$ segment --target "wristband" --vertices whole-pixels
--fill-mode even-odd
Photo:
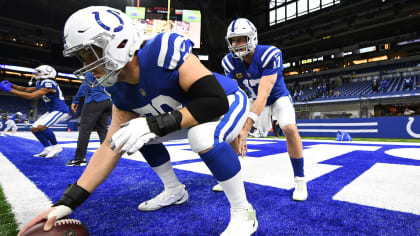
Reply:
[[[250,117],[251,121],[252,119],[255,124],[256,122],[257,121],[259,116],[255,113],[253,112],[248,112],[248,117],[249,119]]]
[[[158,135],[158,136],[162,137],[174,131],[181,129],[181,125],[182,115],[178,110],[174,110],[174,111],[160,115],[153,116],[145,118],[149,127],[150,131]]]
[[[90,195],[90,193],[81,187],[76,184],[78,183],[69,185],[68,186],[64,192],[64,193],[60,200],[56,202],[53,206],[55,206],[64,205],[69,207],[73,210],[83,203]]]

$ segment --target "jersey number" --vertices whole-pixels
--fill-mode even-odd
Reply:
[[[63,100],[63,101],[65,100],[61,90],[57,85],[57,90],[59,94],[58,95],[59,100]],[[43,94],[42,98],[45,103],[51,102],[51,100],[48,96],[44,95]]]
[[[140,108],[134,109],[132,110],[135,112],[141,115],[145,115],[150,114],[154,116],[156,115],[163,114],[172,110],[174,110],[180,108],[182,104],[171,97],[163,95],[159,95],[161,96],[156,97],[151,100],[151,103],[144,106]]]
[[[243,84],[248,90],[251,93],[250,96],[255,99],[257,96],[252,87],[253,87],[257,86],[257,90],[258,90],[258,85],[261,79],[244,79],[242,82]]]

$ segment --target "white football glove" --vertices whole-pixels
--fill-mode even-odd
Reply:
[[[134,119],[121,125],[121,129],[116,132],[112,137],[110,141],[111,149],[114,150],[122,146],[122,149],[120,150],[120,154],[124,154],[126,151],[130,155],[134,153],[144,146],[143,145],[157,138],[158,137],[155,133],[151,132],[145,117],[141,117]]]
[[[70,207],[63,205],[57,205],[54,210],[49,213],[47,219],[51,218],[55,216],[57,220],[69,215],[72,213],[72,209]]]

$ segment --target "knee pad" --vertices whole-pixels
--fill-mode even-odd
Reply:
[[[191,146],[193,152],[198,153],[207,150],[213,146],[215,142],[214,139],[214,131],[216,127],[216,126],[215,122],[209,122],[201,124],[200,124],[193,127],[188,131],[188,139]]]

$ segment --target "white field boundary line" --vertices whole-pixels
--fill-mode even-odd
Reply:
[[[302,140],[303,143],[307,142],[324,143],[348,144],[370,144],[377,145],[375,144],[390,145],[413,146],[417,146],[420,147],[420,143],[410,142],[399,142],[371,141],[341,141],[329,140],[309,139],[305,139],[307,138],[303,139]],[[279,138],[247,138],[247,140],[258,141],[285,141],[287,140],[283,137]],[[334,137],[329,137],[332,138],[336,138]]]
[[[420,143],[410,142],[404,142],[370,141],[353,141],[349,142],[345,141],[325,140],[313,139],[306,139],[306,138],[301,141],[306,142],[331,143],[335,143],[340,144],[338,143],[359,144],[376,144],[391,145],[414,146],[419,146],[420,148]],[[55,133],[58,141],[73,141],[77,141],[78,133],[77,131],[68,132],[64,131],[58,131],[53,133]],[[247,140],[262,141],[285,141],[284,135],[280,138],[253,138],[248,137]],[[37,140],[31,132],[17,132],[15,136],[32,140]],[[183,140],[176,140],[168,142],[165,142],[165,144],[178,143],[184,143],[182,142],[188,143],[187,139]],[[91,140],[98,140],[96,132],[92,132]],[[329,138],[335,138],[334,136]]]
[[[19,229],[20,229],[34,217],[43,211],[49,208],[52,204],[51,200],[42,192],[37,187],[34,183],[30,180],[12,163],[0,152],[0,183],[7,201],[11,205],[14,216]]]
[[[323,126],[323,127],[328,126],[347,126],[345,127],[352,126],[377,126],[378,124],[378,122],[361,122],[359,123],[297,123],[297,126],[300,127]]]
[[[339,131],[339,130],[342,131],[350,133],[376,133],[379,131],[376,129],[364,129],[360,130],[360,129],[355,130],[349,129],[299,129],[299,132],[305,133],[308,132],[313,132],[320,133],[318,132],[327,133],[335,133]]]

